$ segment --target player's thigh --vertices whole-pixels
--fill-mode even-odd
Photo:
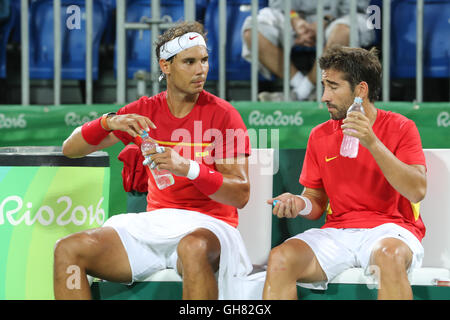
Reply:
[[[102,227],[98,228],[79,232],[59,240],[55,250],[55,257],[60,256],[71,257],[75,263],[79,263],[81,267],[85,269],[87,274],[106,280],[118,282],[130,282],[132,275],[127,253],[120,237],[116,230],[111,227]]]
[[[269,272],[285,271],[290,273],[290,275],[298,281],[305,282],[314,282],[325,281],[327,277],[320,264],[314,252],[311,248],[305,241],[295,238],[291,238],[273,249],[272,250],[269,257],[269,267],[268,265]]]

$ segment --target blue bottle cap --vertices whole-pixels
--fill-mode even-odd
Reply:
[[[274,200],[273,202],[273,206],[274,206],[281,200]]]
[[[362,104],[363,100],[361,97],[355,97],[354,99],[354,103],[357,103]]]
[[[142,134],[141,133],[141,138],[146,138],[150,135],[147,134],[149,133],[144,130]]]

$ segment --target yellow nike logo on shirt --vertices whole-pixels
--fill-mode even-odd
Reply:
[[[329,158],[325,157],[325,161],[328,162],[337,158],[339,156],[334,156],[336,157]]]

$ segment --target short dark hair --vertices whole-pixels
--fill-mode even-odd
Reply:
[[[206,33],[202,24],[198,22],[194,21],[195,22],[180,22],[173,27],[169,29],[159,36],[159,37],[155,43],[156,45],[156,52],[157,60],[160,61],[160,50],[161,46],[167,42],[185,34],[191,32],[195,32],[201,34],[207,42]]]
[[[364,81],[368,84],[369,90],[368,97],[371,102],[377,101],[381,90],[381,82],[382,68],[378,56],[378,51],[374,46],[372,49],[368,50],[361,48],[354,48],[339,46],[333,46],[326,50],[319,60],[319,65],[322,70],[330,69],[334,69],[338,71],[343,72],[345,80],[349,82],[352,90],[361,82]]]

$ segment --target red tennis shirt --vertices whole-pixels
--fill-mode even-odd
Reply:
[[[138,100],[127,105],[118,110],[117,114],[128,114],[132,113],[147,116],[158,128],[149,130],[149,136],[157,141],[159,145],[172,148],[185,158],[194,160],[216,170],[214,159],[234,158],[239,155],[250,155],[250,143],[246,127],[238,111],[229,103],[203,90],[200,94],[196,104],[189,114],[182,118],[177,118],[170,112],[167,102],[165,91],[152,97],[143,97]],[[199,191],[188,178],[173,175],[176,183],[162,190],[158,189],[152,176],[147,166],[148,180],[147,211],[165,208],[176,208],[197,211],[221,220],[235,227],[238,225],[238,215],[235,207],[216,202]],[[133,142],[140,146],[141,137],[134,138],[124,131],[114,131],[115,135],[125,144]]]
[[[302,171],[299,181],[303,186],[310,188],[324,188],[329,198],[326,222],[322,228],[372,228],[385,223],[394,223],[409,230],[420,240],[425,236],[425,228],[419,213],[420,204],[413,204],[394,189],[386,179],[370,152],[360,144],[357,158],[353,159],[340,156],[340,147],[343,137],[343,133],[341,128],[342,120],[330,120],[319,125],[312,130],[309,139]],[[400,160],[409,165],[416,164],[426,166],[419,133],[414,122],[399,114],[378,109],[376,120],[372,127],[373,131],[380,141]]]

